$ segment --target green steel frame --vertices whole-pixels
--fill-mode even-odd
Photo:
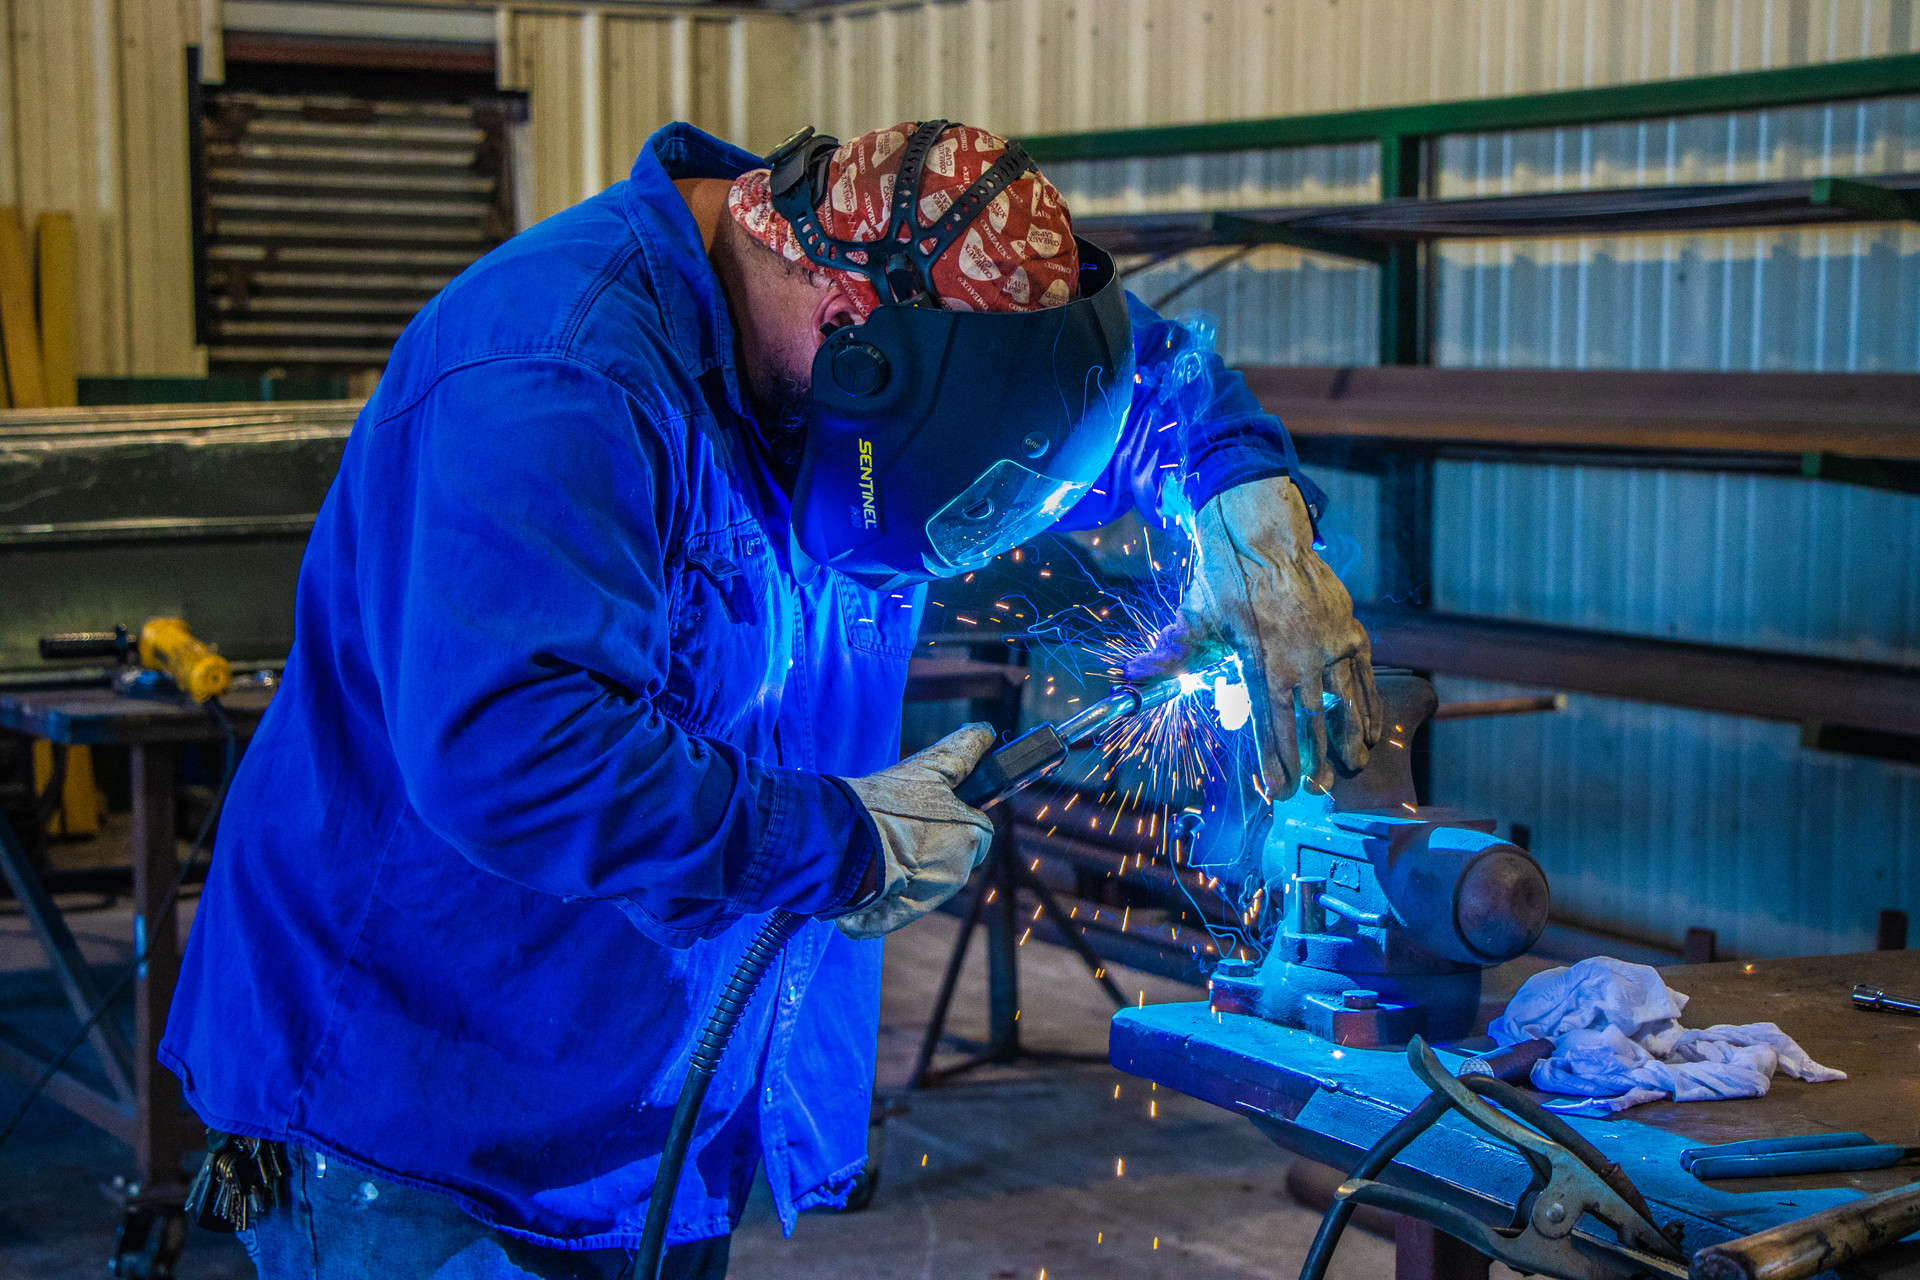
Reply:
[[[1021,140],[1039,162],[1137,158],[1244,150],[1329,145],[1598,124],[1647,119],[1764,109],[1920,92],[1920,54],[1905,54],[1788,68],[1524,95],[1223,122],[1033,136]]]
[[[1920,54],[1903,54],[1806,66],[1536,94],[1234,121],[1038,136],[1022,139],[1029,152],[1042,162],[1138,158],[1373,142],[1380,147],[1380,182],[1382,199],[1430,196],[1434,141],[1443,136],[1598,124],[1774,108],[1920,92]],[[1338,237],[1263,232],[1250,225],[1242,243],[1268,242],[1369,260],[1380,266],[1379,357],[1383,364],[1415,364],[1425,359],[1425,332],[1431,300],[1420,246],[1362,247]],[[1867,216],[1913,218],[1920,210],[1916,197],[1851,179],[1822,179],[1812,199],[1856,210]]]
[[[1378,145],[1381,199],[1432,197],[1438,139],[1451,135],[1497,133],[1728,113],[1920,93],[1920,54],[1904,54],[1826,64],[1537,94],[1225,122],[1036,136],[1022,141],[1041,163],[1142,158],[1367,143]],[[1275,243],[1372,262],[1379,270],[1379,361],[1387,366],[1429,363],[1435,256],[1425,244],[1371,244],[1358,237],[1278,228],[1230,213],[1217,213],[1210,225],[1219,238],[1238,245]],[[1380,482],[1381,595],[1421,610],[1432,573],[1432,451],[1388,448],[1374,459]],[[1920,196],[1855,179],[1828,178],[1815,181],[1809,199],[1875,218],[1920,220]],[[1807,474],[1895,488],[1920,486],[1912,467],[1877,460],[1808,455]],[[1427,795],[1425,742],[1415,739],[1416,789]]]

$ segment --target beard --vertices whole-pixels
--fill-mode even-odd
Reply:
[[[745,389],[749,405],[769,454],[772,468],[783,486],[790,492],[796,480],[805,446],[811,407],[811,369],[805,380],[789,371],[761,368],[748,370]]]

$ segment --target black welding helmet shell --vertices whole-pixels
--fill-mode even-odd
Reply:
[[[929,266],[1006,185],[1034,165],[1015,144],[935,225],[920,224],[914,213],[921,158],[946,125],[937,120],[921,126],[907,145],[895,189],[894,222],[879,241],[847,242],[825,238],[812,217],[835,141],[803,132],[770,157],[775,204],[814,263],[867,274],[883,301],[863,323],[833,332],[815,354],[808,435],[794,492],[794,539],[805,556],[873,587],[886,588],[963,574],[1046,530],[1088,491],[1111,458],[1130,405],[1134,367],[1130,320],[1111,257],[1079,237],[1080,296],[1062,305],[1012,313],[945,310],[932,297]],[[795,146],[812,173],[793,174]]]

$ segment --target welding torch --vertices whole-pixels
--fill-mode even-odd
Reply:
[[[1095,739],[1110,727],[1168,703],[1189,692],[1211,688],[1214,675],[1228,673],[1232,659],[1201,672],[1180,674],[1138,686],[1121,684],[1103,698],[1060,723],[1039,725],[989,752],[955,790],[956,797],[974,809],[983,809],[1047,774],[1066,760],[1073,749]]]

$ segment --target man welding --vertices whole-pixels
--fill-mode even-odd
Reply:
[[[805,130],[764,161],[682,124],[653,135],[626,181],[512,239],[454,281],[411,322],[353,432],[301,566],[295,642],[282,684],[233,782],[161,1052],[217,1147],[195,1207],[203,1224],[238,1226],[263,1277],[620,1277],[654,1194],[674,1196],[663,1276],[718,1278],[757,1167],[787,1231],[803,1209],[841,1206],[863,1163],[878,1014],[882,936],[954,894],[988,850],[990,822],[951,793],[992,741],[978,725],[896,764],[901,696],[927,582],[971,571],[1050,527],[1097,527],[1134,505],[1157,512],[1170,468],[1196,525],[1199,569],[1164,660],[1230,647],[1249,665],[1270,788],[1361,766],[1381,727],[1367,644],[1344,589],[1312,550],[1312,522],[1283,429],[1210,354],[1177,431],[1140,411],[1170,370],[1178,331],[1123,294],[1107,255],[1075,237],[1062,198],[1017,145],[977,128],[936,121],[877,130],[843,145]],[[762,919],[779,908],[812,917],[785,947],[719,1065],[678,1188],[651,1186],[694,1035]]]

